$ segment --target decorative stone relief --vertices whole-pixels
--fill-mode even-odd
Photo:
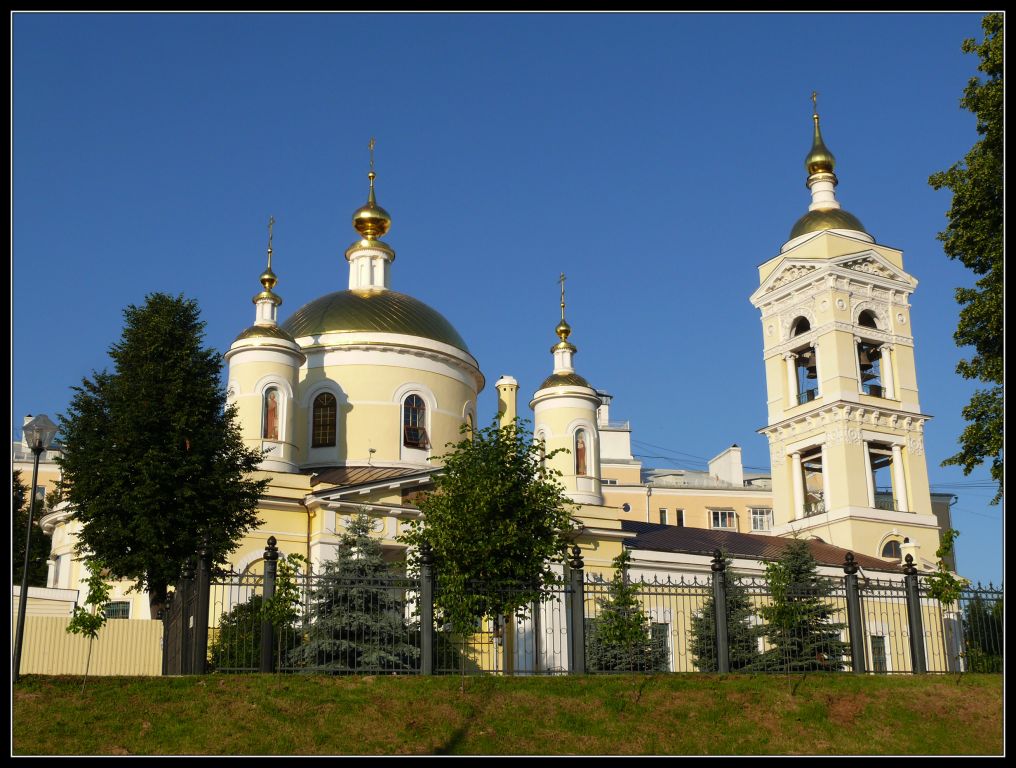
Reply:
[[[845,268],[866,273],[888,278],[892,278],[896,275],[884,266],[870,258],[864,258],[844,263]]]
[[[908,437],[907,444],[908,450],[912,455],[924,455],[924,448],[923,441],[920,436],[912,435]]]
[[[786,458],[783,444],[779,442],[773,442],[770,444],[771,462],[772,467],[781,467],[785,464]]]
[[[841,298],[840,298],[836,300],[836,305],[837,309],[842,310],[846,309],[846,302]]]
[[[902,313],[898,313],[896,317],[897,320],[900,324],[905,325],[906,323],[906,318],[904,314]]]
[[[782,271],[770,285],[766,292],[769,292],[781,286],[816,270],[815,266],[791,265]]]

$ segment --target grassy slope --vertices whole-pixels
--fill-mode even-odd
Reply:
[[[844,674],[783,677],[688,675],[528,678],[228,676],[165,678],[89,678],[82,696],[80,678],[27,676],[15,687],[13,699],[13,754],[654,754],[749,755],[772,754],[1002,754],[1002,676],[856,677]]]

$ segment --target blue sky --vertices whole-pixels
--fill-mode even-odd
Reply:
[[[758,284],[757,266],[775,255],[810,201],[802,162],[811,145],[811,90],[818,90],[824,139],[837,158],[838,199],[883,244],[903,250],[905,268],[920,281],[911,306],[922,411],[935,417],[926,426],[926,451],[933,490],[958,494],[953,514],[960,571],[976,580],[1000,582],[1003,567],[1001,506],[991,506],[990,475],[938,466],[956,450],[963,408],[976,385],[956,375],[954,288],[973,284],[974,275],[945,257],[935,235],[945,226],[950,193],[929,188],[927,177],[961,159],[976,139],[975,118],[957,103],[978,59],[959,50],[964,37],[982,38],[979,13],[367,14],[18,14],[13,15],[12,222],[12,429],[17,439],[24,413],[62,413],[81,378],[108,366],[107,350],[120,336],[123,308],[156,291],[184,294],[200,302],[209,344],[223,350],[254,318],[252,298],[265,260],[267,216],[275,216],[274,261],[283,318],[319,295],[347,287],[346,247],[356,238],[349,217],[366,199],[367,143],[375,135],[378,200],[394,217],[387,240],[397,251],[391,286],[439,309],[462,333],[488,380],[479,402],[480,422],[495,416],[494,382],[502,373],[515,376],[526,401],[549,371],[558,313],[558,273],[568,274],[568,314],[579,373],[614,395],[612,418],[631,420],[635,450],[649,466],[705,467],[705,461],[736,441],[748,467],[768,470],[765,394],[760,321],[748,298]]]

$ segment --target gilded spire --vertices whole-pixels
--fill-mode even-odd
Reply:
[[[368,146],[370,154],[370,169],[368,173],[369,185],[368,203],[354,212],[352,221],[354,227],[364,239],[375,240],[385,235],[391,226],[391,217],[383,208],[377,205],[376,201],[374,181],[376,177],[374,169],[374,154],[375,140],[372,136]]]
[[[817,91],[812,92],[814,130],[813,145],[805,160],[805,166],[810,176],[819,173],[833,173],[835,159],[832,153],[825,145],[821,135],[819,117],[817,109]]]
[[[575,347],[568,342],[568,338],[571,332],[571,328],[565,319],[565,284],[566,276],[562,271],[558,281],[560,284],[560,299],[561,319],[555,330],[555,331],[561,341],[554,348],[566,347],[575,350]]]
[[[275,221],[274,217],[270,215],[268,222],[268,233],[267,264],[266,268],[258,278],[264,290],[253,298],[254,303],[267,298],[277,305],[282,303],[281,298],[272,291],[277,282],[277,277],[271,268],[271,264],[273,252],[272,242],[273,238],[273,228]]]

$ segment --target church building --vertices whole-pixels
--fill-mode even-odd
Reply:
[[[904,270],[901,251],[881,244],[836,199],[835,159],[823,141],[816,107],[813,117],[813,143],[805,161],[811,203],[781,246],[759,266],[759,287],[749,298],[760,313],[768,413],[760,432],[770,442],[771,474],[745,472],[737,444],[710,460],[707,471],[647,468],[631,452],[631,424],[612,419],[610,393],[581,376],[566,314],[565,279],[561,278],[560,321],[547,339],[519,339],[537,354],[553,338],[547,376],[534,393],[520,393],[530,409],[534,435],[550,451],[566,448],[549,458],[575,508],[573,516],[587,571],[610,576],[612,559],[627,545],[635,567],[646,574],[707,572],[711,552],[700,551],[703,528],[732,536],[813,538],[895,568],[908,552],[923,569],[932,568],[940,530],[949,527],[949,496],[930,493],[922,435],[929,416],[920,410],[909,302],[918,282]],[[268,537],[275,536],[281,552],[303,554],[315,570],[334,555],[347,519],[362,511],[371,515],[388,560],[401,560],[405,550],[396,538],[407,523],[421,516],[415,499],[432,487],[443,447],[477,422],[476,401],[487,380],[463,337],[439,311],[398,290],[395,250],[384,240],[393,219],[377,201],[372,143],[367,202],[351,215],[356,239],[345,249],[349,283],[280,318],[280,279],[273,270],[272,224],[251,323],[226,350],[228,401],[236,405],[244,443],[265,454],[258,474],[272,479],[258,510],[263,525],[247,534],[230,558],[234,572],[259,572]],[[66,503],[47,512],[40,523],[53,537],[50,586],[74,590],[86,574],[71,557],[75,528]],[[501,422],[520,416],[518,382],[508,374],[495,381]],[[131,618],[149,618],[148,600],[118,584],[113,600],[128,602]],[[637,547],[651,541],[666,542],[651,550]]]

